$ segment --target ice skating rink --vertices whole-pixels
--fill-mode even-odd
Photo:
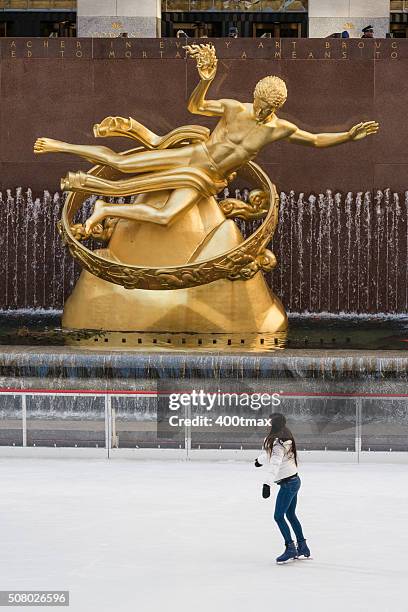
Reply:
[[[283,551],[281,539],[273,520],[273,499],[263,500],[260,495],[259,472],[251,464],[112,460],[7,458],[0,460],[1,495],[0,499],[1,519],[0,589],[5,590],[70,590],[72,612],[206,612],[280,610],[311,612],[406,612],[408,540],[407,520],[408,480],[406,465],[306,464],[301,467],[302,486],[298,509],[313,556],[312,561],[298,561],[282,566],[275,565],[275,557]]]

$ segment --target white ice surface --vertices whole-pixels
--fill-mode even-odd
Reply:
[[[1,459],[0,464],[1,495],[0,500],[0,590],[70,589],[71,603],[69,610],[77,612],[225,612],[260,612],[266,610],[292,612],[406,612],[408,583],[408,537],[407,533],[408,487],[407,466],[401,465],[305,464],[301,471],[303,481],[298,507],[314,560],[295,562],[281,566],[275,565],[275,557],[283,551],[280,535],[273,520],[273,499],[261,500],[258,471],[250,465],[239,463],[213,463],[142,462],[133,460],[21,459]],[[14,610],[35,609],[18,607]]]

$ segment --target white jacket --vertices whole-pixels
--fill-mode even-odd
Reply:
[[[281,442],[277,439],[274,440],[271,456],[268,452],[263,451],[257,460],[263,467],[263,472],[267,472],[265,474],[264,483],[271,485],[280,480],[295,475],[298,471],[298,469],[293,456],[291,452],[292,442],[291,440]]]

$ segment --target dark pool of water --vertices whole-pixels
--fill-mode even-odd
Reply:
[[[143,350],[150,349],[214,350],[253,351],[259,352],[289,348],[327,349],[380,350],[408,350],[408,315],[404,317],[381,316],[375,317],[352,316],[297,315],[291,316],[288,334],[149,334],[133,332],[129,334],[62,330],[59,312],[0,312],[0,345],[29,346],[49,346],[82,345],[105,349],[116,348]]]

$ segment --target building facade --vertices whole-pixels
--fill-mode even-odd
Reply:
[[[76,0],[0,0],[0,36],[16,37],[21,36],[61,36],[68,37],[76,35],[77,4]]]
[[[390,32],[392,36],[403,37],[408,36],[408,0],[173,0],[0,0],[0,36],[56,36],[113,37],[123,35],[131,37],[169,37],[179,35],[193,37],[224,37],[235,33],[241,37],[325,37],[347,31],[351,37],[359,37],[364,26],[373,25],[375,37],[383,38]]]
[[[282,37],[305,37],[308,33],[308,0],[191,0],[187,1],[169,0],[162,0],[162,36],[174,36],[180,30],[193,37],[205,36],[212,37],[228,36],[231,32],[235,32],[242,37],[257,37],[261,36]]]
[[[144,37],[153,38],[161,35],[161,0],[77,0],[77,26],[78,36],[85,37],[106,37],[115,36],[125,33],[133,37]]]
[[[390,19],[390,0],[309,0],[309,9],[308,13],[309,29],[309,37],[317,38],[328,36],[335,32],[348,31],[351,37],[356,37],[361,36],[362,29],[368,25],[372,25],[376,36],[383,39],[389,31]]]

